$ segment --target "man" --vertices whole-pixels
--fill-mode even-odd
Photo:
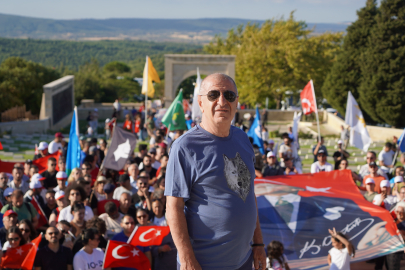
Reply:
[[[288,158],[289,159],[293,158],[293,149],[291,144],[292,140],[289,136],[288,133],[284,133],[282,134],[283,144],[280,145],[279,151],[280,165],[283,167],[285,167],[284,163],[284,159]]]
[[[266,151],[270,151],[274,152],[274,143],[275,145],[274,140],[270,139],[268,142],[268,146],[266,150]]]
[[[64,156],[60,156],[58,160],[58,166],[59,172],[66,172],[66,158]]]
[[[32,223],[34,227],[36,227],[38,223],[38,219],[37,217],[38,213],[37,211],[31,203],[23,201],[23,194],[21,190],[16,189],[15,191],[14,189],[11,199],[12,199],[12,203],[11,204],[7,204],[1,209],[1,213],[5,213],[6,211],[11,209],[12,210],[17,213],[18,217],[19,220],[26,219],[30,220]]]
[[[48,245],[38,250],[35,259],[34,265],[36,270],[52,270],[56,269],[61,270],[73,270],[73,255],[71,249],[64,246],[60,245],[59,241],[61,234],[59,230],[55,227],[50,227],[46,229],[45,237],[48,242]]]
[[[378,173],[378,167],[376,163],[374,162],[370,162],[369,165],[369,174],[364,177],[363,180],[363,186],[365,186],[366,181],[368,178],[372,178],[374,181],[376,186],[376,190],[374,190],[378,193],[381,193],[380,184],[382,181],[386,179],[386,178]],[[363,190],[364,190],[364,188],[360,188]]]
[[[34,160],[44,157],[48,155],[48,143],[44,142],[40,142],[38,148],[36,149],[40,152],[38,154],[34,155],[33,161]]]
[[[49,144],[48,149],[49,154],[51,154],[55,153],[60,150],[61,151],[63,147],[61,143],[64,137],[61,132],[57,132],[55,135],[55,139]]]
[[[156,175],[157,169],[153,168],[152,165],[152,160],[151,156],[147,155],[146,155],[143,160],[143,166],[140,170],[140,172],[142,172],[144,171],[149,174],[150,180],[149,184],[152,185],[156,182]]]
[[[15,189],[18,189],[25,193],[29,190],[29,186],[28,182],[22,180],[23,173],[22,169],[18,167],[14,167],[12,171],[13,180],[9,183],[8,182],[8,187]]]
[[[10,227],[16,226],[16,225],[18,221],[18,217],[17,213],[12,210],[8,210],[4,213],[3,218],[3,223],[4,227],[0,228],[0,240],[3,246],[4,244],[2,243],[6,243],[7,239],[7,232]]]
[[[338,144],[338,148],[336,152],[333,155],[333,157],[335,164],[339,161],[345,158],[346,159],[348,159],[350,156],[350,154],[346,151],[343,149],[343,141],[341,140],[339,140],[337,144]]]
[[[113,198],[116,200],[119,200],[122,193],[125,192],[129,192],[131,196],[132,195],[135,193],[136,193],[136,189],[131,185],[129,175],[128,174],[124,174],[120,175],[118,183],[122,186],[116,188],[114,192]]]
[[[375,187],[375,183],[373,179],[372,178],[368,178],[365,183],[366,183],[366,193],[364,195],[365,199],[370,202],[373,202],[374,198],[377,193],[374,191]]]
[[[178,253],[178,268],[185,269],[252,269],[253,260],[255,269],[266,268],[266,258],[257,211],[253,182],[255,177],[254,154],[250,141],[243,131],[230,125],[235,115],[238,102],[238,93],[234,80],[225,74],[211,74],[203,80],[198,98],[198,103],[202,113],[202,119],[201,124],[194,127],[181,137],[175,140],[171,147],[169,161],[166,173],[166,183],[165,194],[167,198],[166,205],[167,209],[166,216]]]
[[[79,185],[83,188],[86,194],[86,199],[84,200],[84,204],[92,209],[94,216],[98,216],[98,200],[96,195],[92,192],[91,183],[91,178],[87,180],[82,180],[78,181]]]
[[[136,217],[136,210],[135,206],[131,204],[131,195],[127,192],[123,192],[121,195],[119,202],[119,206],[118,211],[124,215],[128,215],[134,218],[135,221]]]
[[[2,172],[0,172],[0,201],[2,205],[4,205],[6,204],[6,200],[4,195],[4,191],[6,190],[8,186],[7,187],[8,181],[8,177],[6,173]]]
[[[41,175],[44,177],[45,177],[44,183],[44,187],[47,189],[56,187],[57,185],[56,175],[58,171],[57,172],[56,167],[57,163],[55,158],[54,157],[50,157],[48,160],[47,165],[47,170],[42,173]]]
[[[302,170],[300,168],[296,168],[293,163],[293,161],[294,160],[286,158],[288,159],[284,159],[285,167],[284,173],[285,175],[289,175],[302,174]]]
[[[114,189],[115,191],[115,186],[111,183],[106,183],[103,188],[107,198],[104,200],[98,202],[98,204],[97,211],[99,215],[105,212],[105,208],[104,207],[107,202],[111,201],[114,202],[119,208],[119,204],[120,204],[118,200],[113,199]]]
[[[29,174],[30,168],[33,163],[31,159],[27,159],[24,164],[24,175],[28,177],[29,178],[30,178]]]
[[[157,170],[160,166],[160,163],[156,157],[157,156],[157,152],[156,148],[150,148],[149,153],[149,155],[151,159],[151,163],[153,168]]]
[[[12,202],[11,197],[11,196],[13,193],[14,189],[13,188],[9,188],[9,187],[5,189],[3,194],[5,198],[5,204],[3,204],[3,206],[8,203],[10,204]]]
[[[136,188],[136,184],[139,172],[138,165],[136,163],[132,163],[134,164],[129,165],[128,170],[128,174],[130,178],[130,184],[135,188]]]
[[[311,173],[325,172],[329,172],[333,170],[333,166],[325,160],[327,160],[327,155],[323,149],[317,151],[317,155],[318,161],[312,164],[311,167]]]
[[[114,236],[111,240],[127,243],[128,240],[132,233],[135,228],[135,223],[134,219],[130,216],[129,215],[125,215],[122,219],[120,225],[122,228],[122,232],[119,233]],[[140,251],[144,253],[149,260],[151,263],[152,261],[152,257],[150,249],[150,247],[146,247],[136,246]],[[136,268],[121,267],[117,267],[119,268],[112,268],[115,270],[133,270]]]
[[[395,153],[391,148],[392,148],[392,144],[388,142],[385,145],[383,150],[379,153],[378,158],[378,162],[381,167],[381,168],[385,173],[389,173],[390,169],[394,167],[395,163],[393,166],[393,161]]]
[[[264,166],[262,170],[262,173],[263,177],[269,176],[284,175],[284,171],[283,169],[277,161],[275,156],[273,152],[271,151],[267,153],[267,165]]]
[[[151,210],[150,190],[149,181],[149,175],[145,172],[141,172],[138,179],[137,184],[137,190],[132,196],[132,200],[135,205],[135,207],[140,208]]]
[[[320,141],[319,142],[319,137],[317,137],[317,145],[314,146],[312,150],[314,157],[314,162],[317,162],[318,158],[317,160],[318,151],[323,150],[325,155],[328,156],[327,148],[323,145],[324,143],[324,139],[322,136]]]
[[[56,175],[57,182],[57,186],[53,189],[55,192],[61,191],[65,191],[66,187],[67,173],[66,175],[65,171],[59,171]]]
[[[364,165],[360,168],[359,175],[363,178],[369,174],[369,164],[372,162],[376,162],[376,153],[373,151],[368,151],[366,156],[366,160],[367,164]],[[388,177],[386,173],[379,168],[378,167],[377,173],[382,176],[386,179],[388,179]]]
[[[53,190],[47,190],[46,193],[46,203],[44,207],[42,208],[44,213],[48,220],[53,210],[57,208],[57,203],[55,199],[55,194],[57,193]]]
[[[30,190],[27,191],[24,196],[24,201],[27,202],[31,202],[34,197],[39,204],[42,209],[45,205],[45,203],[46,195],[45,197],[46,191],[41,183],[43,183],[43,177],[39,174],[35,174],[31,179],[31,180],[29,184]]]
[[[375,195],[375,196],[372,202],[373,204],[381,207],[389,211],[391,211],[392,207],[398,202],[398,198],[395,196],[389,194],[391,194],[391,190],[390,185],[388,180],[382,180],[379,186],[381,191],[380,194]]]
[[[122,230],[120,223],[124,215],[119,212],[117,207],[114,202],[110,202],[112,201],[106,203],[104,207],[106,212],[102,214],[98,217],[103,220],[105,220],[104,221],[106,225],[106,237],[107,239],[111,239],[116,234],[121,232]]]
[[[114,108],[116,112],[117,118],[119,118],[121,113],[121,105],[119,101],[118,100],[117,98],[113,104],[113,108]]]
[[[143,161],[143,159],[147,153],[147,145],[145,144],[140,144],[138,147],[139,152],[138,153],[136,158],[135,156],[134,162],[139,166]]]

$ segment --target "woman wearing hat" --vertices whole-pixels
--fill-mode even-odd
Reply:
[[[101,201],[107,199],[107,196],[104,190],[104,187],[107,182],[107,181],[106,177],[102,176],[98,176],[92,193],[94,193],[91,195],[95,195],[98,201]]]

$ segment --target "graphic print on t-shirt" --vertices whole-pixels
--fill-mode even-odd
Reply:
[[[227,157],[226,155],[223,155],[224,161],[224,174],[229,188],[237,193],[241,199],[245,202],[247,196],[250,190],[251,180],[250,178],[251,176],[247,166],[241,158],[239,153],[236,153],[236,157],[232,159]]]

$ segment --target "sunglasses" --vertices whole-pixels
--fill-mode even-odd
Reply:
[[[20,229],[20,231],[27,233],[31,232],[30,231],[30,229]]]
[[[128,225],[135,225],[135,222],[126,222],[123,224]]]
[[[220,96],[221,95],[221,91],[217,90],[211,90],[205,95],[199,95],[202,96],[207,96],[207,99],[212,102],[218,99]],[[223,95],[226,100],[230,102],[234,102],[238,96],[235,92],[228,90],[223,92],[222,93]]]
[[[91,169],[89,167],[85,167],[81,169],[84,170],[86,171]]]
[[[21,239],[18,237],[14,238],[8,238],[8,241],[11,242],[15,241],[19,241]]]
[[[323,154],[319,154],[316,156],[321,157],[325,157],[327,155]]]
[[[51,166],[56,166],[56,163],[52,163],[52,164],[49,165]]]
[[[80,196],[80,193],[71,193],[70,196]]]
[[[59,232],[57,231],[53,231],[55,232],[48,232],[49,235],[55,235],[55,236],[59,235]]]
[[[140,215],[142,216],[137,216],[137,218],[141,219],[142,218],[146,218],[148,216],[146,215]]]

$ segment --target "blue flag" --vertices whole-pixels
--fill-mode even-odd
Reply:
[[[80,159],[81,149],[79,141],[79,131],[78,120],[77,107],[75,107],[73,114],[70,130],[68,148],[66,160],[66,173],[68,177],[74,168],[80,167]]]
[[[405,152],[405,142],[404,138],[405,128],[397,142],[399,148],[401,152]]]
[[[249,130],[247,134],[249,137],[253,138],[253,144],[256,144],[259,148],[262,155],[264,155],[265,154],[261,130],[262,128],[260,122],[260,115],[258,107],[256,107],[256,116],[252,125]]]

